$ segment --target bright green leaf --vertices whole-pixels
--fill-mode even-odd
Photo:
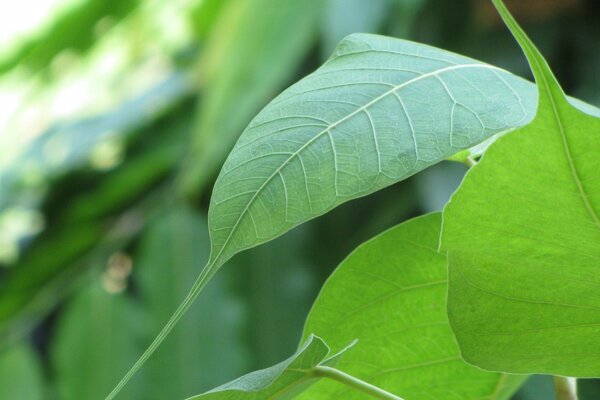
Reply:
[[[537,114],[532,124],[501,137],[491,146],[479,164],[470,171],[444,211],[442,246],[449,254],[449,316],[464,358],[469,362],[486,369],[518,373],[543,373],[583,377],[600,376],[600,359],[596,350],[600,345],[600,277],[600,156],[600,119],[588,115],[571,106],[542,56],[499,1],[495,1],[504,19],[526,54],[537,81],[540,96]]]
[[[333,355],[330,354],[330,350],[323,340],[315,336],[310,336],[307,340],[295,354],[286,360],[272,367],[250,373],[205,393],[189,399],[190,400],[256,400],[273,399],[284,400],[293,398],[312,384],[319,379],[314,375],[314,369],[319,366],[330,366],[336,363],[338,359],[347,348],[342,348],[340,352]]]
[[[523,381],[523,377],[503,375],[482,371],[463,362],[447,319],[445,306],[447,283],[446,259],[437,250],[442,215],[438,213],[414,219],[391,229],[360,246],[339,266],[324,286],[308,318],[305,329],[305,335],[312,332],[322,337],[335,349],[341,348],[353,338],[358,340],[357,345],[336,364],[341,370],[409,400],[471,400],[485,398],[492,400],[508,399],[510,395]],[[359,394],[349,393],[347,389],[329,381],[321,381],[302,395],[302,399],[362,399]]]

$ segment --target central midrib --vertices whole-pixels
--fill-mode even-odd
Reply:
[[[419,81],[448,71],[467,68],[484,68],[504,71],[500,68],[486,64],[465,64],[461,65],[455,65],[447,67],[421,75],[395,86],[391,89],[375,98],[332,124],[318,133],[312,138],[290,155],[261,185],[255,192],[246,205],[238,218],[232,227],[228,236],[211,264],[216,265],[218,260],[230,241],[239,224],[257,197],[271,180],[285,168],[289,163],[293,159],[305,149],[321,137],[332,129],[376,103],[395,92],[411,84]]]

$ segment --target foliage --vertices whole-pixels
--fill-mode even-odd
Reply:
[[[500,1],[447,3],[437,0],[336,1],[199,0],[103,2],[84,0],[73,3],[44,27],[0,54],[0,87],[10,92],[0,119],[0,129],[24,134],[0,137],[0,396],[28,399],[103,398],[121,380],[107,398],[167,398],[436,399],[443,400],[573,398],[565,378],[544,376],[514,375],[538,373],[598,377],[595,272],[598,256],[597,156],[600,109],[564,94],[549,66]],[[531,0],[524,6],[511,2],[569,92],[598,103],[592,44],[598,22],[593,3],[559,1],[541,5]],[[536,85],[518,76],[528,72],[495,15],[493,2],[528,58]],[[598,380],[578,379],[581,400],[595,398]]]

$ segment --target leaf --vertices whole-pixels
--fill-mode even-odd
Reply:
[[[247,363],[247,352],[241,328],[241,318],[246,316],[240,310],[241,306],[228,289],[224,275],[219,275],[200,297],[200,301],[194,304],[188,317],[181,322],[144,369],[144,392],[140,397],[147,400],[158,399],[181,399],[215,386],[224,381],[240,374]],[[206,220],[187,208],[172,208],[159,216],[149,227],[142,239],[134,272],[139,293],[149,323],[145,332],[152,333],[159,329],[189,290],[189,286],[208,257],[209,243]]]
[[[467,361],[485,369],[518,373],[535,373],[587,377],[600,376],[600,360],[596,350],[600,344],[598,321],[600,317],[600,261],[600,193],[598,184],[600,177],[600,119],[588,115],[571,106],[542,56],[499,1],[495,1],[496,6],[526,54],[537,81],[540,95],[537,115],[530,125],[503,136],[491,146],[479,164],[468,173],[463,183],[444,210],[442,248],[447,251],[449,262],[449,316],[463,356]]]
[[[99,399],[109,390],[114,380],[124,373],[138,352],[139,335],[141,327],[139,313],[134,304],[122,293],[109,293],[96,279],[92,284],[85,288],[69,302],[58,323],[50,352],[51,363],[57,392],[57,398],[64,400],[89,399]],[[138,386],[132,385],[124,391],[124,398],[138,398]]]
[[[527,82],[495,67],[444,51],[401,40],[359,34],[350,36],[339,45],[333,57],[317,71],[285,91],[262,111],[249,125],[225,163],[214,188],[209,215],[212,244],[211,264],[219,265],[241,250],[258,245],[282,234],[298,224],[322,214],[344,202],[373,192],[403,179],[492,135],[526,122],[533,113],[535,90]]]
[[[358,341],[357,345],[340,360],[337,367],[345,372],[390,392],[399,394],[406,400],[472,400],[485,398],[492,400],[509,399],[510,395],[523,381],[522,377],[485,372],[468,365],[462,361],[445,313],[446,283],[446,258],[437,252],[437,248],[442,214],[436,213],[414,219],[393,228],[361,245],[340,264],[324,286],[308,317],[304,332],[305,336],[312,332],[324,338],[336,350],[355,337]],[[346,388],[328,381],[322,381],[307,390],[300,399],[362,399],[359,394],[348,392]]]
[[[322,365],[333,366],[348,346],[336,354],[330,356],[330,349],[323,340],[315,336],[310,336],[295,354],[286,360],[269,368],[253,372],[198,396],[193,397],[187,400],[239,400],[288,399],[293,398],[319,379],[313,375],[314,368]]]
[[[198,106],[198,118],[195,135],[186,166],[183,170],[182,185],[187,194],[194,195],[201,191],[218,170],[246,124],[294,75],[296,68],[307,52],[316,37],[316,27],[324,1],[286,0],[234,0],[224,4],[207,43],[200,70],[203,92],[202,98]]]
[[[83,52],[93,45],[97,35],[97,26],[100,21],[111,21],[113,25],[120,20],[124,18],[141,3],[136,0],[106,0],[102,1],[88,1],[78,2],[55,19],[48,28],[40,34],[30,38],[22,45],[6,57],[0,58],[0,74],[4,73],[19,65],[23,66],[33,71],[41,70],[48,66],[53,59],[64,50],[75,50],[79,52]]]
[[[42,400],[44,391],[42,371],[41,364],[34,350],[27,343],[22,343],[0,352],[0,398],[5,399],[34,400]]]
[[[372,35],[356,34],[342,41],[331,58],[318,70],[285,91],[268,105],[248,126],[225,162],[214,188],[209,211],[209,226],[211,237],[211,254],[208,262],[182,303],[150,346],[105,400],[111,400],[157,348],[218,269],[236,253],[278,237],[292,228],[345,202],[371,193],[408,177],[425,168],[497,134],[525,123],[533,114],[535,90],[531,84],[500,69],[471,59],[415,43]],[[583,106],[596,112],[600,111],[590,106]]]

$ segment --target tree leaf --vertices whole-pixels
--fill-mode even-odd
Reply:
[[[600,119],[588,115],[571,106],[542,56],[499,1],[493,1],[526,54],[537,81],[540,95],[537,115],[530,125],[501,137],[492,145],[479,164],[468,173],[463,183],[444,210],[442,245],[449,255],[449,316],[464,358],[469,362],[486,369],[518,373],[541,373],[585,377],[600,376],[600,359],[596,350],[600,344],[600,296],[598,275],[600,264],[600,193],[598,184],[600,177]]]
[[[308,317],[304,331],[305,335],[313,332],[326,340],[335,350],[354,338],[358,340],[357,345],[339,361],[337,367],[347,373],[409,400],[489,399],[493,400],[508,399],[525,378],[481,371],[462,361],[447,318],[445,304],[447,284],[446,258],[437,251],[442,214],[436,213],[414,219],[399,225],[372,239],[359,247],[340,264],[324,286]],[[359,394],[349,393],[346,388],[324,380],[307,390],[300,399],[362,399]]]
[[[344,202],[373,192],[405,178],[494,134],[526,122],[533,113],[535,90],[530,84],[498,68],[447,52],[410,42],[371,35],[350,35],[339,45],[333,57],[314,73],[282,93],[251,122],[225,163],[213,191],[209,220],[213,245],[211,261],[219,265],[237,252],[272,239],[301,223],[322,214]]]
[[[42,400],[44,391],[42,368],[35,351],[26,343],[21,343],[0,352],[0,398],[5,399],[34,400]]]
[[[313,375],[313,368],[322,365],[330,366],[335,364],[348,346],[332,356],[329,348],[323,340],[318,337],[311,335],[295,354],[286,360],[269,368],[253,372],[198,396],[193,397],[187,400],[252,400],[250,399],[261,400],[269,398],[285,400],[293,398],[319,379]]]

